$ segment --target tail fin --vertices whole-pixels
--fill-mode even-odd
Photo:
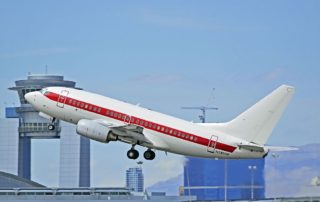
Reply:
[[[254,143],[261,145],[265,144],[272,132],[283,112],[287,106],[294,93],[294,87],[282,85],[241,114],[231,121],[225,124],[224,127],[220,128],[229,134]]]

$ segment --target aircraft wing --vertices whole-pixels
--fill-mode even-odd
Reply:
[[[147,139],[143,133],[144,129],[145,128],[131,124],[124,123],[120,124],[106,121],[107,120],[94,120],[98,123],[104,126],[109,128],[114,134],[118,136],[118,137],[121,141],[133,144],[137,144],[145,146],[152,148],[157,148],[148,138]]]

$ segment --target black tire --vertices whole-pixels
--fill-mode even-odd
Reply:
[[[56,128],[55,127],[53,124],[49,124],[48,126],[48,130],[51,131],[52,131]]]
[[[152,150],[148,150],[144,152],[144,158],[147,160],[153,160],[155,157],[155,152],[152,151]]]
[[[127,157],[130,159],[137,159],[139,156],[139,152],[138,151],[134,149],[130,149],[127,153]]]

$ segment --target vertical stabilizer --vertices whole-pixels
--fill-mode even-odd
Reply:
[[[265,97],[257,103],[231,121],[226,124],[224,130],[229,134],[248,141],[262,145],[266,143],[274,128],[293,95],[295,90],[293,86],[283,85],[278,88]]]

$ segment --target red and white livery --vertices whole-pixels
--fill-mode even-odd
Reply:
[[[40,91],[26,93],[25,98],[35,109],[39,111],[41,116],[51,119],[53,123],[57,119],[76,124],[78,134],[100,142],[120,141],[133,145],[127,153],[128,158],[133,159],[138,158],[139,154],[134,146],[139,145],[148,148],[144,154],[144,159],[151,160],[155,158],[155,150],[160,150],[188,156],[193,156],[211,158],[232,158],[236,159],[247,158],[260,158],[265,157],[271,148],[265,145],[275,126],[291,98],[294,93],[294,88],[286,85],[282,85],[257,103],[231,121],[224,123],[210,123],[202,124],[190,122],[134,105],[85,91],[71,88],[59,87],[51,87],[45,88]],[[54,124],[49,124],[49,130],[54,130]]]

